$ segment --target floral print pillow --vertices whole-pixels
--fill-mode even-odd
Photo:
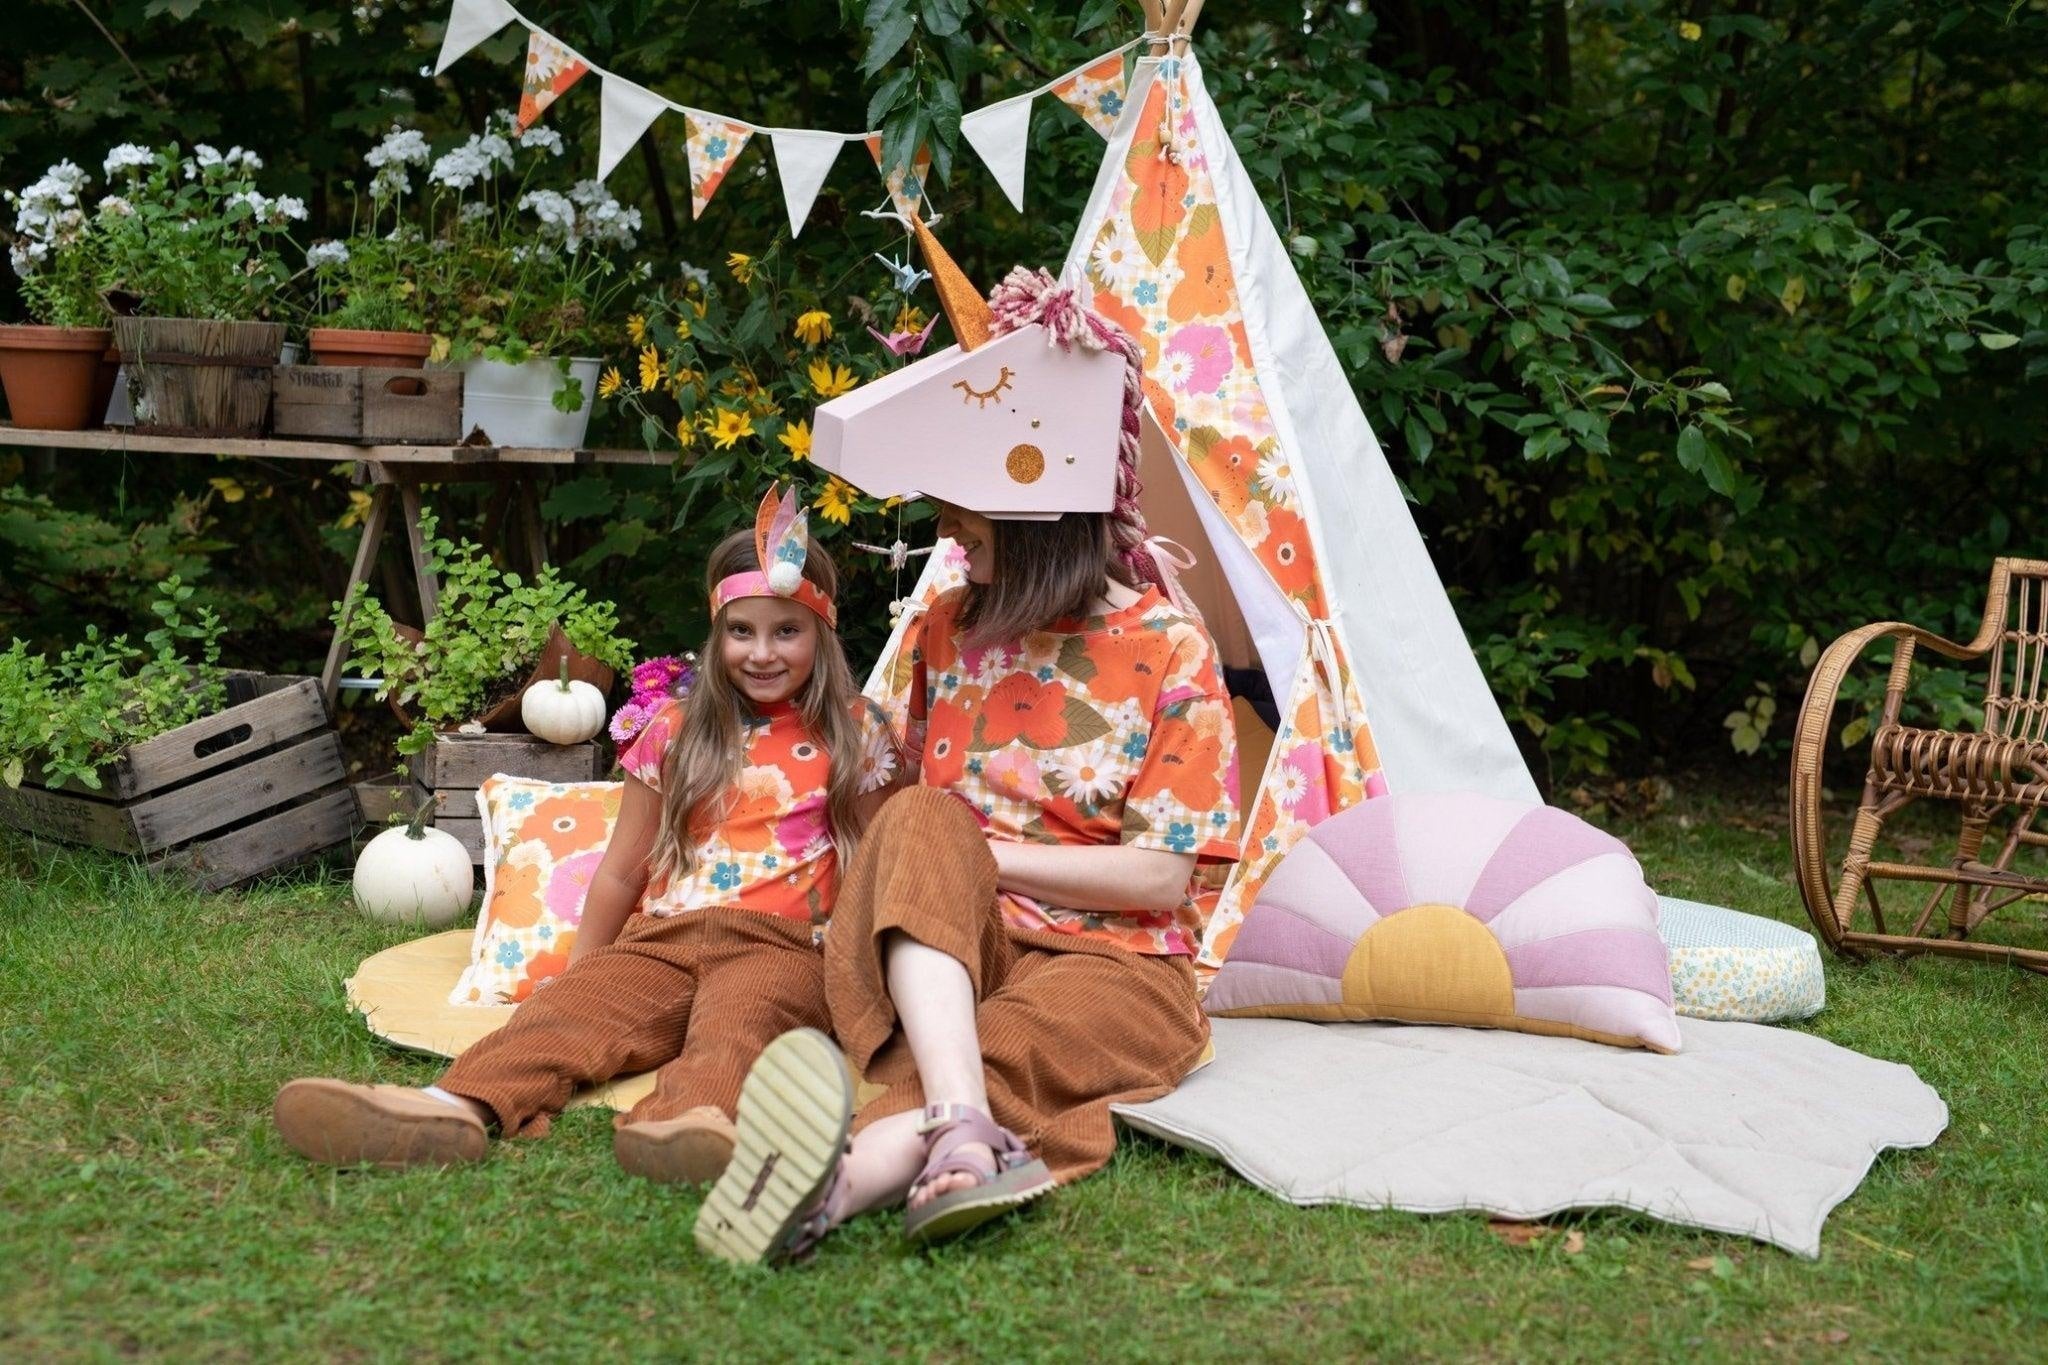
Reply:
[[[584,903],[621,812],[623,784],[616,782],[556,783],[500,775],[488,778],[478,793],[485,847],[486,890],[468,967],[449,996],[451,1004],[502,1005],[524,1001],[542,983],[566,969]]]

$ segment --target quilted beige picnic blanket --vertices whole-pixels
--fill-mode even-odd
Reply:
[[[1215,1059],[1163,1099],[1117,1110],[1131,1127],[1222,1160],[1261,1188],[1296,1205],[1340,1204],[1428,1213],[1475,1211],[1510,1219],[1536,1219],[1570,1209],[1621,1207],[1673,1223],[1750,1236],[1806,1257],[1818,1257],[1823,1220],[1859,1185],[1882,1150],[1931,1145],[1948,1124],[1946,1104],[1909,1068],[1862,1055],[1808,1034],[1753,1024],[1680,1019],[1684,1050],[1670,1057],[1569,1039],[1453,1027],[1215,1019]]]

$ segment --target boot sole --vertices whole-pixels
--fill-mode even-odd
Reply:
[[[730,1164],[707,1195],[695,1225],[695,1241],[704,1253],[732,1262],[757,1265],[775,1258],[785,1249],[824,1192],[842,1154],[852,1119],[854,1084],[838,1046],[816,1029],[799,1029],[783,1035],[764,1049],[747,1076],[737,1105],[737,1138]]]
[[[615,1156],[621,1168],[632,1175],[658,1183],[704,1184],[718,1180],[731,1162],[736,1146],[731,1134],[710,1129],[678,1131],[659,1136],[637,1132],[629,1126],[620,1130],[614,1140]]]
[[[420,1165],[447,1166],[481,1161],[488,1147],[488,1136],[479,1124],[451,1107],[447,1116],[393,1112],[356,1087],[327,1079],[300,1079],[286,1084],[275,1099],[272,1118],[284,1142],[302,1157],[321,1164],[399,1169]]]

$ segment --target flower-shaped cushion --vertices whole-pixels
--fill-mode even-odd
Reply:
[[[486,779],[477,796],[483,826],[486,888],[468,967],[449,996],[450,1004],[499,1005],[524,1001],[539,984],[566,969],[587,894],[612,835],[622,805],[623,784],[616,782],[554,783],[499,774]]]
[[[1467,793],[1422,793],[1372,798],[1315,826],[1288,854],[1259,893],[1204,1001],[1209,1014],[1328,1020],[1385,1020],[1494,1027],[1673,1052],[1680,1048],[1666,949],[1658,934],[1658,904],[1632,854],[1620,841],[1562,810]]]

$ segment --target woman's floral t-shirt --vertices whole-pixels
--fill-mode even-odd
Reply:
[[[829,916],[836,892],[836,852],[829,833],[827,809],[828,755],[805,727],[794,705],[782,702],[753,717],[745,727],[743,763],[728,799],[726,817],[702,833],[695,866],[684,876],[647,892],[639,908],[649,915],[666,916],[709,906],[739,907],[822,925]],[[854,703],[863,743],[860,791],[873,791],[889,784],[900,767],[900,753],[884,712],[863,697]],[[626,772],[659,792],[664,758],[681,727],[682,702],[666,704],[619,758]]]
[[[909,751],[921,761],[920,782],[959,794],[977,813],[991,839],[1070,845],[1122,844],[1197,855],[1207,861],[1234,861],[1238,852],[1238,774],[1232,713],[1208,632],[1150,589],[1140,600],[1121,610],[987,649],[962,648],[961,592],[942,595],[912,628]],[[1018,893],[1004,892],[1003,911],[1011,926],[1089,936],[1146,954],[1193,954],[1201,940],[1201,916],[1191,895],[1172,912],[1117,914],[1048,906]]]

